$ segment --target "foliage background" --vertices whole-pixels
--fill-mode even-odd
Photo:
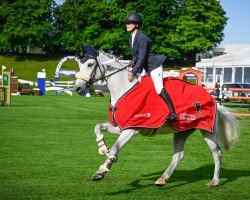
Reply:
[[[160,54],[164,54],[170,58],[177,59],[189,59],[193,62],[195,53],[206,51],[220,44],[224,36],[223,32],[227,19],[225,12],[217,0],[128,0],[67,0],[61,5],[57,5],[54,0],[43,0],[39,1],[29,0],[13,0],[9,1],[5,0],[0,0],[0,48],[2,52],[10,50],[17,52],[27,52],[28,49],[33,50],[39,47],[45,53],[73,53],[79,55],[81,52],[81,43],[87,44],[90,43],[98,49],[102,49],[106,51],[111,51],[117,55],[123,54],[126,58],[130,56],[130,51],[128,43],[129,33],[126,32],[124,21],[125,17],[132,11],[140,13],[144,19],[144,23],[142,30],[151,38],[153,51]]]

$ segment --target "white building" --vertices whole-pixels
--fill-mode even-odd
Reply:
[[[225,50],[224,54],[210,59],[202,59],[201,62],[196,62],[196,66],[198,70],[203,72],[202,83],[208,87],[214,87],[216,81],[220,80],[221,84],[226,83],[250,83],[250,44],[246,45],[229,45],[225,46]]]

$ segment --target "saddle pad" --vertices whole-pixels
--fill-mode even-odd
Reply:
[[[109,110],[110,123],[119,126],[121,130],[134,127],[155,128],[161,127],[166,121],[166,119],[169,114],[169,110],[167,105],[165,102],[156,92],[151,78],[149,76],[142,78],[142,81],[120,98],[114,106],[110,105]],[[212,133],[213,132],[213,128],[216,110],[216,103],[210,94],[202,87],[174,78],[164,78],[164,87],[169,94],[172,100],[179,120],[175,122],[170,123],[177,131],[184,131],[195,128],[207,130]]]

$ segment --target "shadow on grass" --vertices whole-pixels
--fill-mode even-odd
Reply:
[[[172,186],[170,186],[160,187],[163,189],[168,189],[178,187],[184,185],[201,181],[206,180],[211,180],[213,176],[214,165],[208,165],[192,170],[176,170],[170,180],[171,183],[177,183]],[[154,173],[144,175],[143,174],[141,179],[138,179],[130,183],[129,182],[130,189],[121,190],[116,192],[108,193],[110,195],[118,195],[120,194],[132,192],[136,190],[150,187],[154,186],[155,188],[154,182],[161,176],[163,172],[159,171]],[[232,182],[236,180],[240,177],[246,177],[250,176],[250,171],[248,170],[233,170],[229,169],[221,168],[220,177],[221,179],[225,177],[226,181],[220,182],[220,186],[224,185],[230,182]],[[145,181],[149,180],[152,181],[152,184],[141,184],[141,182],[147,180]]]

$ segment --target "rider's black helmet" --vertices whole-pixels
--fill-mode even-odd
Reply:
[[[132,23],[138,24],[140,27],[143,23],[143,20],[141,16],[137,13],[135,12],[130,13],[125,19],[125,23],[127,24]]]

